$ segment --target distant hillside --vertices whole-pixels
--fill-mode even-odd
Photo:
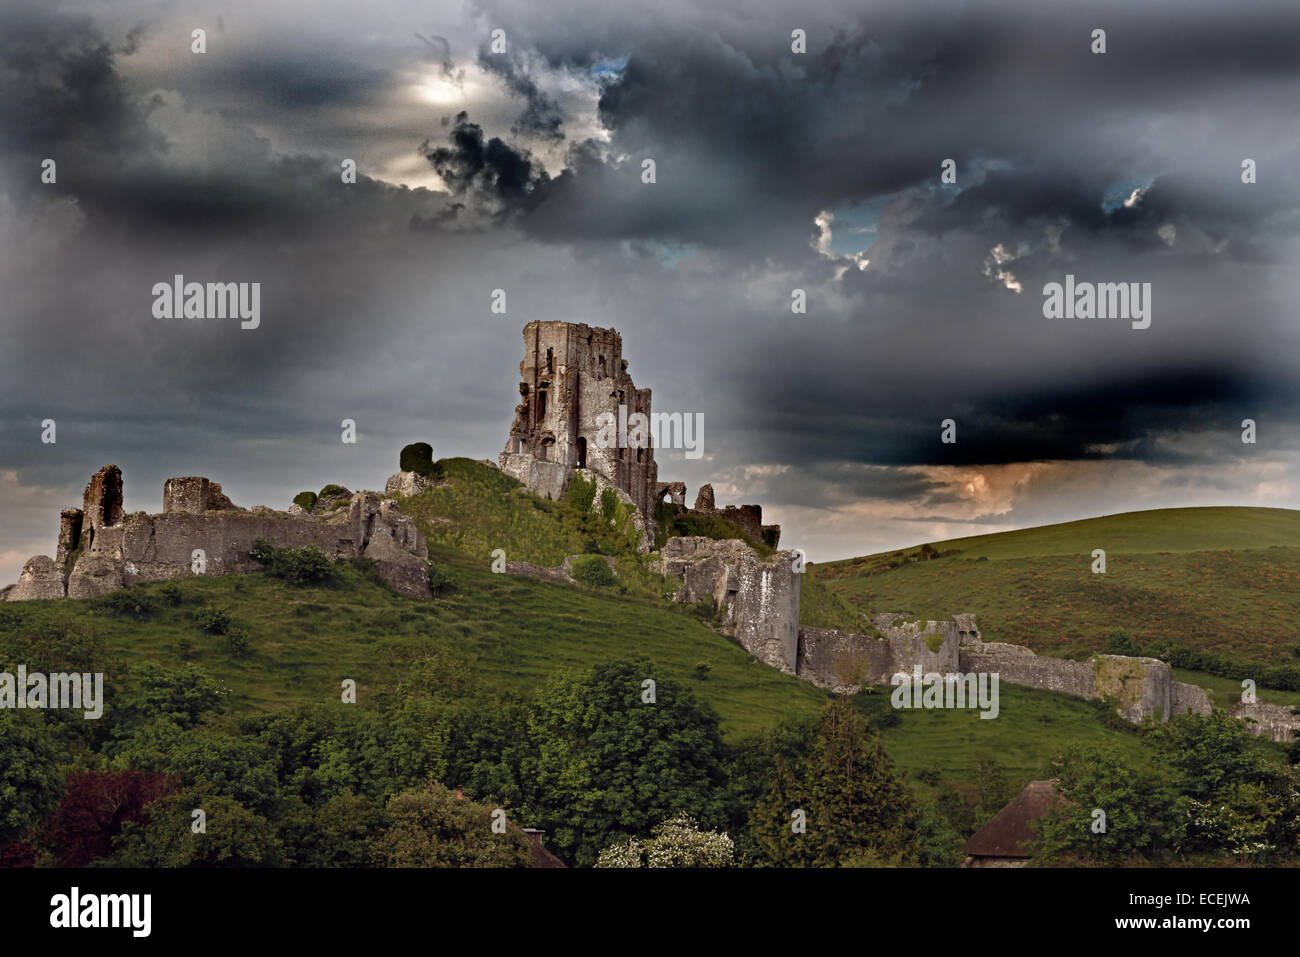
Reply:
[[[813,573],[829,590],[865,612],[902,611],[924,618],[943,618],[957,612],[974,612],[986,640],[1022,643],[1042,653],[1071,654],[1102,650],[1162,654],[1170,647],[1186,649],[1202,657],[1176,662],[1186,666],[1259,679],[1260,668],[1294,667],[1300,677],[1300,511],[1259,508],[1186,508],[1133,512],[1037,528],[956,539],[816,566]],[[1106,574],[1093,574],[1091,553],[1097,547],[1106,551]]]
[[[1104,548],[1108,555],[1139,553],[1269,548],[1274,545],[1300,547],[1300,510],[1248,507],[1203,507],[1135,511],[1008,532],[958,538],[932,544],[941,551],[957,549],[967,558],[1002,559],[1072,554],[1090,554],[1094,548]]]

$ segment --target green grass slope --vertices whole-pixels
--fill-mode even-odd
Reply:
[[[307,702],[338,702],[343,679],[356,680],[360,699],[394,690],[417,659],[436,653],[464,667],[476,697],[533,692],[554,672],[636,655],[689,686],[718,712],[731,741],[820,713],[828,695],[809,684],[757,662],[732,639],[712,631],[688,609],[663,601],[662,583],[599,513],[584,516],[567,504],[539,500],[488,466],[461,459],[444,461],[445,483],[402,503],[430,539],[431,558],[451,572],[455,586],[433,601],[415,601],[391,593],[358,563],[338,565],[338,580],[330,585],[294,586],[260,573],[139,586],[106,599],[0,604],[0,665],[57,663],[76,651],[106,672],[110,690],[130,684],[133,667],[149,661],[171,669],[191,661],[229,688],[228,708],[233,714],[288,709]],[[1109,742],[1138,756],[1143,746],[1133,730],[1115,725],[1098,705],[1046,692],[1003,685],[1000,719],[980,720],[976,711],[892,711],[887,733],[892,754],[916,776],[927,769],[958,778],[968,772],[974,751],[997,753],[1013,777],[1023,782],[1047,773],[1053,754],[1073,741]],[[592,588],[491,573],[493,548],[504,548],[510,559],[556,565],[565,555],[592,549],[615,555],[623,576],[614,586]],[[837,564],[810,568],[802,586],[804,623],[849,629],[862,626],[859,581]],[[953,570],[1000,568],[1008,563],[944,559],[905,567],[869,580],[916,588],[906,601],[919,614],[930,600],[943,615],[964,606],[947,604]],[[250,639],[248,656],[235,658],[225,637],[201,630],[198,613],[222,607]],[[860,696],[869,712],[887,704],[887,688]]]
[[[434,652],[449,654],[467,666],[477,692],[488,696],[536,688],[551,673],[638,654],[690,686],[719,712],[727,735],[755,734],[789,719],[819,714],[826,694],[807,684],[756,662],[732,639],[713,632],[682,609],[663,603],[586,588],[491,573],[487,564],[468,560],[447,549],[435,549],[435,557],[452,567],[455,590],[431,602],[401,598],[355,569],[343,567],[338,585],[292,586],[260,574],[188,579],[178,583],[182,603],[170,606],[162,597],[164,585],[136,586],[129,594],[149,600],[156,610],[141,619],[114,611],[100,600],[42,601],[0,605],[0,658],[36,662],[41,648],[57,647],[69,634],[102,648],[109,683],[126,680],[132,666],[148,661],[173,669],[191,661],[230,688],[231,711],[281,710],[303,703],[338,701],[343,678],[357,681],[359,698],[395,688],[412,661]],[[224,636],[203,633],[196,621],[196,612],[215,605],[224,608],[251,639],[249,656],[235,659]]]
[[[933,544],[940,550],[958,549],[965,558],[1011,559],[1061,555],[1088,555],[1096,548],[1104,548],[1108,555],[1255,549],[1277,546],[1300,547],[1300,510],[1248,507],[1202,507],[1135,511],[1014,531],[953,539]]]
[[[1300,511],[1256,508],[1204,508],[1134,512],[1065,524],[933,543],[923,552],[913,549],[824,564],[814,568],[814,576],[830,590],[865,612],[902,611],[924,618],[942,619],[958,612],[974,612],[985,639],[1026,645],[1041,653],[1071,654],[1107,650],[1107,637],[1121,629],[1139,650],[1156,645],[1172,645],[1241,663],[1241,677],[1253,677],[1251,666],[1300,664]],[[1106,574],[1093,574],[1091,552],[1098,547],[1106,550]]]

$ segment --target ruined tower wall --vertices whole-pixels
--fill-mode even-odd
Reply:
[[[794,553],[778,552],[769,560],[761,562],[753,549],[739,539],[717,540],[701,537],[675,537],[668,540],[661,552],[661,570],[666,577],[681,582],[674,597],[677,602],[692,603],[707,599],[726,611],[724,630],[731,634],[757,659],[790,674],[796,671],[799,641],[798,617],[802,576],[794,571]]]
[[[576,323],[534,321],[524,327],[525,356],[520,365],[520,401],[500,463],[501,468],[534,491],[558,499],[567,488],[574,470],[585,467],[602,475],[631,498],[647,520],[652,520],[657,472],[653,449],[602,448],[600,417],[608,413],[617,423],[636,413],[651,415],[651,389],[637,389],[626,369],[619,332]],[[626,409],[620,420],[620,406]]]

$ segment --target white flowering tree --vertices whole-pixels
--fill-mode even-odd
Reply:
[[[634,839],[608,847],[600,853],[596,866],[605,868],[646,867],[669,868],[707,867],[711,868],[732,866],[734,859],[734,844],[727,834],[700,830],[694,820],[686,814],[681,814],[656,826],[652,831],[651,837],[645,840]]]

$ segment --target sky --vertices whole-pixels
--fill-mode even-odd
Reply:
[[[329,484],[381,489],[404,443],[428,440],[438,455],[496,459],[513,416],[526,322],[563,319],[618,329],[636,385],[653,388],[655,411],[703,414],[704,456],[658,449],[660,481],[713,482],[719,504],[756,503],[815,562],[949,538],[1139,509],[1199,505],[1300,506],[1300,388],[1297,384],[1300,210],[1300,5],[1277,2],[855,2],[423,2],[392,0],[262,3],[21,0],[0,10],[0,560],[0,584],[14,580],[28,556],[54,553],[60,507],[78,507],[89,475],[108,462],[123,468],[127,510],[158,511],[168,476],[207,475],[239,505],[286,507],[296,492]],[[260,322],[155,318],[153,287],[179,273],[189,281],[260,283]],[[1151,292],[1148,329],[1122,319],[1045,318],[1045,288],[1070,276],[1080,283],[1135,283]],[[356,421],[357,443],[341,442],[343,419]],[[506,314],[491,311],[496,289],[506,291]]]

